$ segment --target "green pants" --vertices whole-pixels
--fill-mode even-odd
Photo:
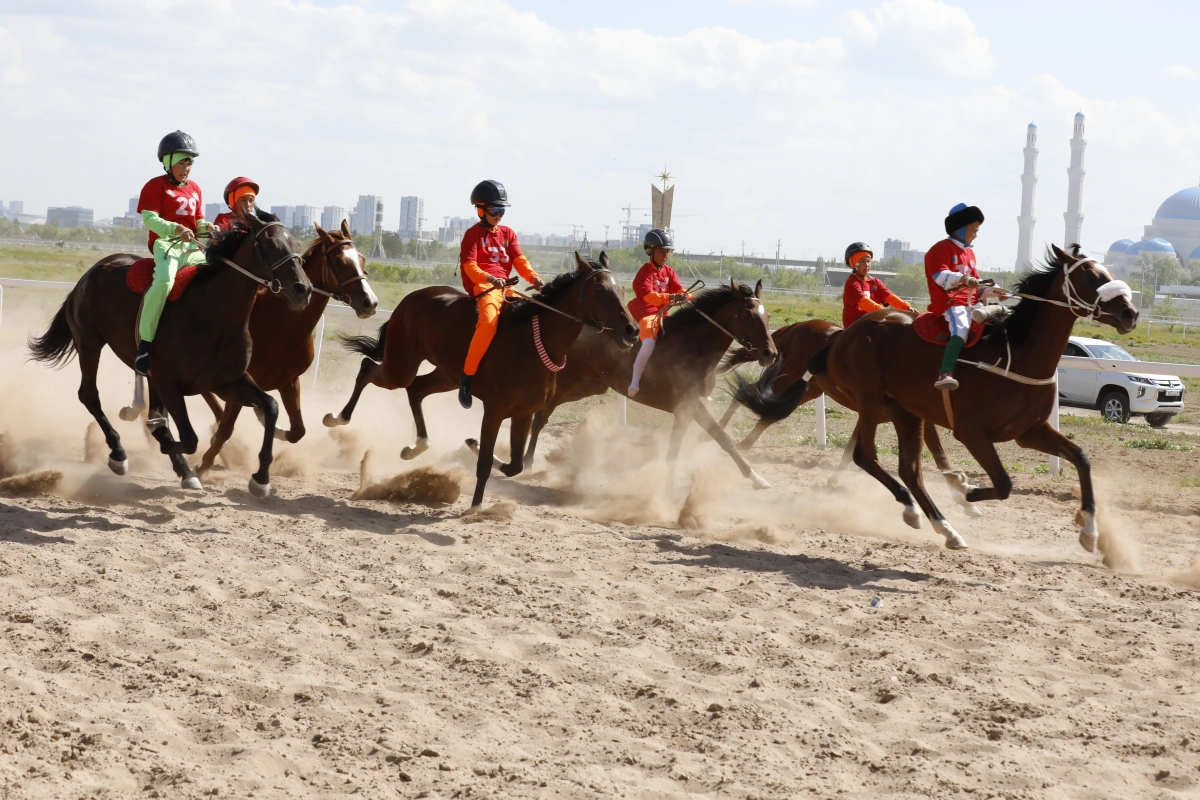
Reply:
[[[139,336],[142,341],[152,342],[169,295],[173,287],[177,272],[183,267],[201,264],[205,261],[204,253],[196,249],[195,244],[170,241],[159,238],[154,243],[153,252],[155,264],[152,284],[144,295],[139,326]]]

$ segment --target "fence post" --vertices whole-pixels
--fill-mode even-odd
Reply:
[[[822,394],[816,399],[814,408],[816,419],[816,436],[817,444],[823,448],[827,446],[826,417],[825,410],[826,410],[825,397],[826,395]]]
[[[616,420],[618,425],[625,426],[627,423],[627,396],[618,393],[617,397]]]
[[[323,313],[314,332],[314,358],[310,368],[312,373],[310,381],[310,388],[315,388],[317,384],[319,365],[322,348],[325,325],[325,316]]]
[[[2,325],[3,311],[3,286],[0,286],[0,325]]]
[[[1054,388],[1054,395],[1051,418],[1051,424],[1056,431],[1060,429],[1060,414],[1058,386],[1058,377],[1059,373],[1056,369],[1055,375]],[[1049,463],[1049,471],[1052,476],[1058,476],[1060,473],[1060,460],[1058,456],[1050,456]]]

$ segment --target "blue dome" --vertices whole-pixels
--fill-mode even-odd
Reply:
[[[1160,238],[1141,241],[1135,245],[1137,253],[1174,253],[1174,247],[1167,241]],[[1132,254],[1135,250],[1132,247],[1125,252]]]
[[[1127,252],[1130,247],[1134,242],[1129,239],[1123,239],[1115,242],[1108,248],[1108,252],[1118,252],[1123,253]]]
[[[1200,247],[1197,247],[1191,254],[1189,257],[1189,261],[1194,260],[1200,260]]]
[[[1159,208],[1156,214],[1156,218],[1187,220],[1195,220],[1200,221],[1200,186],[1193,186],[1176,193],[1165,200]]]
[[[1075,115],[1075,119],[1084,118],[1084,114],[1080,111]]]

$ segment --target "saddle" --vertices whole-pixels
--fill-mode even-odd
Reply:
[[[944,345],[950,340],[949,325],[943,316],[929,312],[924,312],[919,314],[913,324],[914,330],[921,339],[932,344]],[[980,340],[985,328],[984,324],[972,321],[968,338],[965,344],[965,348],[971,348]]]
[[[154,262],[153,258],[142,258],[130,265],[127,272],[126,281],[128,288],[137,294],[144,295],[150,287],[153,280]],[[178,271],[171,291],[168,297],[168,301],[176,301],[181,297],[197,271],[197,266],[186,266]]]

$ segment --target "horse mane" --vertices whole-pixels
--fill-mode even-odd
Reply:
[[[706,321],[700,312],[713,316],[731,300],[740,299],[748,300],[755,297],[754,291],[749,287],[743,284],[737,284],[736,293],[734,288],[726,284],[702,291],[692,302],[692,306],[684,306],[669,317],[668,326],[704,324]]]
[[[1039,306],[1038,302],[1022,298],[1016,305],[1010,315],[1003,320],[991,326],[983,339],[989,342],[1002,341],[1006,338],[1011,345],[1022,345],[1027,339]],[[1024,274],[1011,290],[1016,293],[1040,297],[1045,297],[1049,292],[1063,265],[1053,250],[1047,249],[1047,262]]]
[[[322,239],[319,235],[308,244],[302,254],[302,258],[306,261],[310,258],[322,243]],[[338,227],[334,229],[326,232],[334,243],[346,241],[346,238]]]
[[[198,266],[193,281],[204,280],[226,269],[226,265],[220,261],[220,257],[233,261],[237,251],[243,244],[247,236],[252,234],[250,228],[236,221],[229,230],[213,229],[210,244],[205,248],[206,262]],[[278,217],[255,206],[254,215],[262,222],[279,222]]]
[[[569,289],[575,285],[575,281],[586,276],[575,270],[571,270],[556,277],[544,286],[542,290],[532,296],[541,302],[552,306],[562,299]],[[511,322],[522,323],[530,321],[535,313],[542,309],[537,305],[518,298],[508,303],[507,316]],[[592,263],[596,269],[602,269],[598,264]]]

